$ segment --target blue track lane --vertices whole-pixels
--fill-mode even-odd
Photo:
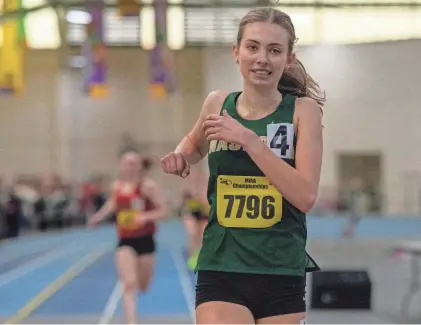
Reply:
[[[160,250],[157,256],[157,261],[156,270],[150,289],[146,294],[138,295],[137,300],[137,309],[141,315],[148,317],[155,316],[165,317],[166,316],[186,316],[189,312],[179,279],[177,270],[170,252],[166,250]],[[121,300],[116,313],[117,316],[122,317],[122,307]]]
[[[48,234],[50,233],[41,233],[4,242],[0,242],[0,265],[11,261],[12,260],[28,254],[39,253],[48,250],[56,249],[66,244],[74,242],[76,244],[82,240],[89,239],[98,242],[98,243],[105,240],[113,240],[113,230],[109,227],[101,227],[94,231],[90,229],[84,229],[72,230],[67,232]]]
[[[8,283],[1,287],[0,294],[0,317],[10,317],[26,304],[53,281],[59,277],[70,267],[86,255],[91,249],[84,248],[58,258],[52,262],[45,265],[25,275],[17,280]]]
[[[101,314],[114,287],[116,282],[116,274],[114,264],[114,251],[106,254],[93,264],[88,267],[67,285],[55,294],[53,298],[48,300],[34,312],[33,316],[55,316],[66,315],[70,316],[81,315],[97,315]]]
[[[18,256],[15,258],[1,264],[0,265],[0,275],[1,275],[22,265],[29,262],[41,257],[41,256],[46,254],[48,252],[52,250],[50,249],[46,249],[39,251],[30,253],[25,255]]]

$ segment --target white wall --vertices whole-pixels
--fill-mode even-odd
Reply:
[[[137,49],[109,49],[107,53],[109,96],[105,99],[91,99],[82,93],[82,75],[80,71],[71,70],[66,67],[59,51],[28,51],[25,64],[26,89],[20,97],[0,96],[0,177],[9,180],[21,174],[36,176],[43,172],[56,171],[69,180],[79,180],[96,173],[111,173],[115,172],[122,133],[130,132],[135,141],[144,145],[146,153],[155,156],[156,167],[153,172],[159,181],[165,181],[166,190],[176,189],[180,182],[176,177],[163,174],[159,167],[159,157],[173,149],[197,118],[203,98],[202,50],[195,48],[176,52],[175,57],[176,64],[177,92],[171,98],[155,101],[150,99],[148,91],[148,69],[149,63],[148,52]]]
[[[56,100],[55,93],[57,86],[57,74],[59,70],[59,61],[57,55],[49,51],[36,51],[27,57],[25,64],[25,80],[26,86],[23,93],[18,97],[0,96],[0,176],[9,179],[14,178],[16,172],[28,174],[44,172],[54,168],[58,153],[54,144],[54,115]],[[43,97],[39,94],[48,94]]]
[[[384,158],[384,208],[386,213],[399,213],[407,210],[405,206],[404,191],[405,185],[404,174],[408,172],[421,172],[421,149],[418,143],[421,138],[421,129],[419,125],[421,121],[421,65],[420,61],[421,41],[406,41],[389,43],[346,46],[322,46],[297,48],[298,57],[304,64],[309,73],[318,81],[326,91],[328,100],[324,110],[324,139],[325,145],[321,187],[333,187],[337,186],[336,152],[346,152],[381,151]],[[207,49],[204,57],[206,78],[205,87],[206,92],[216,89],[236,90],[241,86],[241,79],[229,48]]]
[[[185,113],[191,110],[198,110],[203,99],[201,50],[195,49],[180,51],[176,56],[177,93],[164,100],[152,100],[149,96],[148,67],[148,52],[131,49],[114,49],[108,51],[108,72],[109,96],[105,99],[91,99],[81,93],[82,85],[80,72],[68,69],[60,74],[60,90],[57,102],[58,120],[61,142],[60,172],[72,179],[83,179],[91,174],[100,172],[109,174],[115,172],[122,133],[129,132],[135,141],[141,144],[144,152],[154,157],[156,167],[153,171],[154,177],[165,185],[165,190],[169,196],[179,187],[180,180],[174,176],[165,175],[160,169],[159,160],[166,153],[173,150],[184,134],[192,125],[195,115]]]

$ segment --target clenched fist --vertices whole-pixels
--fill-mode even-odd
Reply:
[[[165,173],[177,175],[183,177],[181,178],[186,178],[190,173],[190,166],[187,162],[184,157],[181,153],[176,153],[172,152],[167,155],[161,159],[161,166],[163,170]]]

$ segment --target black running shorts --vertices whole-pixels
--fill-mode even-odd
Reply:
[[[120,238],[117,247],[122,247],[126,246],[130,247],[135,251],[137,255],[151,254],[155,252],[156,248],[155,240],[153,235],[145,235],[147,236],[142,236],[130,238]]]
[[[245,306],[250,310],[256,320],[259,319],[273,316],[305,312],[306,310],[305,292],[306,284],[306,278],[298,276],[272,275],[251,274],[214,271],[199,271],[198,274],[196,290],[196,308],[201,304],[212,301],[220,301],[233,303]]]

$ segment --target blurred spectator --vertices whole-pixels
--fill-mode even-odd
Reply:
[[[94,212],[96,212],[105,204],[106,200],[106,192],[104,179],[102,177],[98,177],[93,180],[92,185],[92,203]]]
[[[67,192],[63,188],[60,177],[54,174],[47,174],[42,177],[40,189],[40,198],[35,202],[34,213],[38,221],[38,229],[42,231],[46,230],[49,228],[57,228],[59,229],[63,227],[65,214],[69,203]]]
[[[5,204],[3,210],[6,232],[6,238],[14,238],[19,236],[22,221],[24,218],[23,214],[22,201],[16,193],[14,187],[12,187],[9,192],[7,196]]]
[[[370,197],[365,188],[364,189],[364,184],[361,178],[355,178],[351,180],[349,192],[347,193],[346,198],[348,214],[349,215],[347,224],[343,232],[343,236],[350,237],[354,236],[355,229],[360,220],[362,216],[367,214],[370,210],[371,206]]]
[[[34,203],[38,200],[39,196],[37,180],[33,178],[23,177],[19,177],[15,184],[13,186],[13,191],[21,201],[22,207],[22,217],[21,221],[24,228],[33,228],[36,224],[36,220],[33,219],[33,212]]]
[[[3,187],[3,181],[1,177],[0,179],[0,240],[6,237],[6,226],[4,213],[4,209],[7,198],[6,199],[6,194]]]

